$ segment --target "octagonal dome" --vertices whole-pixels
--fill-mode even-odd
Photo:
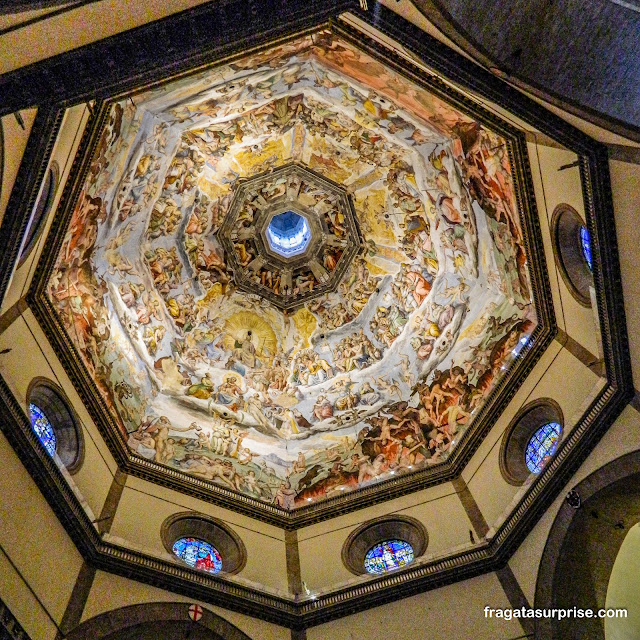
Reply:
[[[163,482],[206,483],[212,495],[236,496],[240,502],[292,510],[398,477],[428,472],[453,454],[537,326],[508,139],[330,31],[320,31],[110,104],[65,240],[48,283],[48,298],[95,386],[115,442],[127,447],[132,460],[165,475]],[[295,218],[308,224],[309,244],[287,255],[268,241],[268,233]]]
[[[333,182],[302,166],[290,164],[247,179],[241,182],[235,190],[232,203],[217,235],[223,247],[238,287],[267,299],[280,308],[287,310],[301,306],[303,302],[335,290],[350,262],[363,244],[351,201],[345,190]]]

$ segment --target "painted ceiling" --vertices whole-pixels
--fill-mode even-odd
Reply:
[[[536,325],[519,216],[506,140],[330,31],[322,31],[170,83],[112,104],[48,285],[48,296],[132,455],[251,498],[290,510],[377,482],[396,474],[410,474],[447,459]],[[309,233],[292,255],[273,250],[268,229],[281,233]]]

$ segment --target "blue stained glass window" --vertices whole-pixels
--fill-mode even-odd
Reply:
[[[413,548],[407,542],[399,540],[389,540],[380,543],[371,548],[366,554],[364,564],[366,571],[373,574],[378,574],[403,567],[413,561],[414,557]]]
[[[222,568],[222,558],[217,549],[210,544],[197,538],[185,537],[177,540],[173,545],[172,551],[175,555],[193,568],[212,573],[218,573]]]
[[[580,240],[582,253],[586,263],[590,271],[592,271],[592,253],[590,236],[589,232],[584,225],[580,227]]]
[[[44,413],[37,405],[30,403],[29,408],[30,416],[32,427],[38,438],[51,457],[55,454],[57,441],[53,427]]]
[[[303,252],[307,247],[311,239],[311,232],[307,220],[303,217],[292,211],[287,211],[273,217],[267,229],[267,235],[271,249],[285,257],[289,257]]]
[[[559,423],[552,422],[544,425],[535,432],[528,443],[525,454],[525,461],[528,468],[532,473],[540,473],[557,448],[561,432],[561,427]]]

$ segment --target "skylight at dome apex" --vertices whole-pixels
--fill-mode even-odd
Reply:
[[[49,298],[133,455],[250,498],[292,509],[400,474],[408,474],[446,460],[536,324],[507,144],[503,138],[331,32],[321,31],[114,103],[98,144],[48,287]],[[282,218],[281,241],[295,245],[290,257],[270,261],[258,236],[257,221],[268,208],[299,217]],[[218,235],[237,193],[255,177],[225,241]],[[343,190],[355,215],[356,232],[332,190]],[[286,165],[300,168],[297,173],[275,171]],[[288,306],[272,303],[280,295]]]
[[[310,231],[306,220],[301,216],[292,211],[287,211],[274,217],[271,221],[267,229],[270,243],[273,249],[286,257],[302,252],[307,248],[310,238]]]

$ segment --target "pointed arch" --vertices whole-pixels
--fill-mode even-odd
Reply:
[[[251,638],[223,618],[201,606],[202,616],[197,622],[192,622],[189,616],[190,603],[181,603],[150,603],[127,606],[101,614],[81,624],[65,636],[65,640],[113,640],[135,638],[146,638],[145,632],[149,633],[149,638],[162,639],[158,634],[159,625],[168,633],[167,638],[173,637],[172,633],[179,629],[185,629],[192,625],[192,639],[197,640],[251,640]]]

